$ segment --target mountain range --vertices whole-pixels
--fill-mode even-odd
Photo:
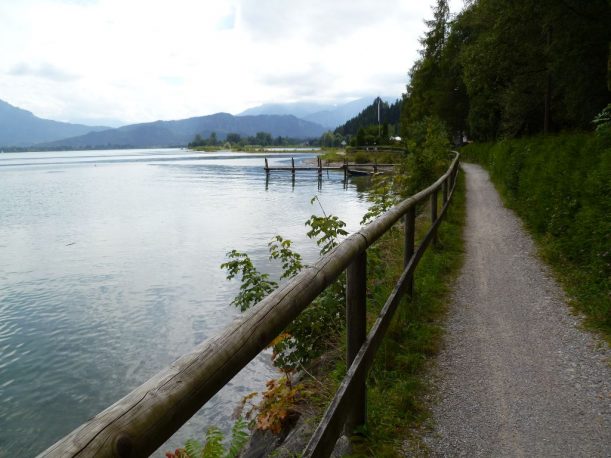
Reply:
[[[195,135],[199,134],[206,138],[214,131],[219,140],[223,140],[228,133],[237,133],[243,136],[254,136],[258,132],[269,132],[273,137],[310,138],[319,137],[325,131],[322,126],[303,120],[291,115],[234,116],[227,113],[216,114],[173,121],[159,121],[130,125],[104,131],[92,132],[76,137],[41,144],[42,147],[96,148],[113,147],[156,147],[183,146],[192,141]]]
[[[268,114],[290,114],[302,119],[321,125],[327,129],[332,130],[358,115],[363,110],[372,103],[373,97],[364,97],[347,103],[338,105],[303,102],[286,103],[282,104],[266,104],[247,109],[237,116]],[[382,97],[383,100],[390,104],[394,99],[390,97]]]
[[[30,146],[37,143],[53,141],[85,134],[89,132],[106,130],[110,127],[100,126],[91,126],[61,122],[40,118],[28,111],[15,107],[0,99],[0,146]]]
[[[373,97],[360,99],[341,105],[334,105],[302,102],[281,104],[267,104],[248,109],[236,116],[226,113],[219,113],[179,120],[161,121],[133,124],[115,128],[66,123],[39,118],[30,112],[13,106],[6,102],[0,100],[0,147],[57,148],[64,147],[68,148],[151,147],[182,146],[192,141],[197,133],[206,138],[214,131],[220,141],[229,133],[236,133],[245,136],[254,136],[258,132],[268,132],[274,137],[278,136],[303,139],[319,137],[326,131],[334,128],[357,115],[372,102]]]

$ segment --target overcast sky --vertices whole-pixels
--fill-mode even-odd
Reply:
[[[366,95],[400,96],[407,81],[407,72],[416,58],[425,19],[430,18],[433,0],[67,0],[0,0],[0,98],[45,118],[76,122],[102,123],[120,120],[126,123],[182,118],[224,111],[234,113],[262,103],[299,101],[344,102]],[[452,13],[462,8],[462,0],[450,0]]]

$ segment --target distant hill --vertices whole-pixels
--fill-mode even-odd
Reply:
[[[345,104],[337,105],[300,102],[281,104],[266,104],[248,109],[237,116],[268,114],[289,114],[314,123],[319,124],[328,129],[334,129],[356,116],[372,102],[374,96],[361,98]],[[384,97],[383,100],[390,102],[392,99]]]
[[[292,115],[299,118],[305,119],[306,116],[325,110],[333,109],[335,105],[326,104],[303,102],[294,102],[290,103],[275,103],[265,104],[250,108],[238,114],[237,116],[251,116],[267,114],[268,115]]]
[[[303,120],[291,115],[234,116],[226,113],[218,113],[211,115],[172,121],[159,121],[147,123],[135,124],[64,139],[37,145],[43,147],[95,148],[110,147],[157,147],[187,145],[198,134],[205,138],[210,136],[212,132],[216,133],[218,139],[223,140],[228,133],[237,133],[243,136],[254,136],[258,132],[268,132],[274,137],[278,136],[296,138],[317,138],[325,131],[322,126]]]
[[[28,111],[15,107],[0,99],[0,146],[4,147],[17,146],[25,147],[44,142],[49,142],[63,138],[81,135],[94,131],[106,130],[109,127],[99,126],[91,126],[54,121],[40,118]]]
[[[361,98],[351,102],[338,106],[333,109],[319,112],[304,117],[304,119],[319,123],[330,129],[334,129],[356,116],[371,103],[374,99],[372,96],[367,98]],[[391,100],[387,98],[383,98],[381,99],[388,102]]]

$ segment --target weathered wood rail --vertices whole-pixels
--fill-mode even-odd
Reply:
[[[366,375],[386,330],[403,294],[412,292],[414,270],[427,248],[434,240],[437,229],[449,205],[455,185],[459,162],[457,153],[446,173],[429,187],[406,199],[343,241],[333,250],[255,305],[218,335],[207,340],[100,413],[51,446],[39,456],[62,457],[80,456],[113,457],[146,457],[158,448],[234,376],[264,349],[293,319],[346,270],[347,274],[347,299],[348,371],[338,391],[304,452],[307,457],[329,456],[345,424],[350,429],[364,422],[366,417]],[[366,264],[368,248],[402,218],[405,224],[405,269],[368,335],[365,326]],[[418,247],[414,248],[415,206],[430,199],[432,222],[430,229]],[[438,190],[442,191],[442,208],[438,211]]]

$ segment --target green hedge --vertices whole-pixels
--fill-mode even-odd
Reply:
[[[506,203],[518,213],[538,240],[544,256],[557,271],[576,307],[586,314],[589,324],[604,331],[608,339],[611,334],[611,240],[611,142],[609,136],[595,133],[576,133],[508,140],[493,144],[471,144],[462,149],[464,160],[480,163],[490,171],[492,179],[503,196]]]

